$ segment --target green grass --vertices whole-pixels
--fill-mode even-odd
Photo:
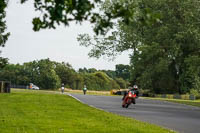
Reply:
[[[91,90],[87,90],[86,94],[89,95],[98,95],[111,96],[110,93],[110,91],[97,91]],[[67,90],[64,92],[68,92],[74,94],[83,94],[83,90]]]
[[[123,133],[127,132],[136,133],[166,133],[173,132],[166,129],[153,125],[135,120],[99,110],[96,109],[83,104],[68,96],[59,94],[55,94],[55,92],[36,91],[30,90],[12,90],[12,94],[6,94],[0,93],[0,133]]]
[[[185,100],[177,99],[173,99],[159,98],[149,98],[145,97],[146,99],[150,99],[159,100],[171,102],[178,103],[182,104],[195,106],[200,107],[200,100]]]
[[[107,94],[99,92],[98,93],[96,92],[86,92],[86,95],[99,95],[108,96],[112,96],[109,94]],[[68,93],[77,94],[83,94],[83,92],[75,92],[72,91]]]

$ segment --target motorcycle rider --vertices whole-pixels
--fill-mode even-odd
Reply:
[[[139,92],[138,87],[139,86],[135,85],[134,84],[133,89],[137,97],[139,96]]]
[[[86,85],[84,85],[83,92],[85,96],[87,90]]]
[[[124,100],[124,99],[128,93],[130,91],[134,91],[134,92],[138,98],[139,94],[138,87],[137,85],[134,85],[131,89],[125,92],[123,97],[122,100]],[[135,104],[135,100],[133,100],[133,104]]]

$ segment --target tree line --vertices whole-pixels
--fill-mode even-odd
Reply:
[[[14,85],[23,85],[27,86],[30,82],[31,83],[38,85],[41,89],[57,89],[61,87],[61,84],[64,84],[66,88],[77,89],[82,89],[85,84],[89,90],[106,90],[117,89],[122,88],[122,89],[126,88],[129,84],[130,73],[129,66],[130,65],[126,65],[120,64],[116,65],[116,70],[97,70],[94,68],[86,69],[88,68],[81,68],[77,71],[75,71],[69,63],[61,62],[63,63],[56,62],[49,59],[40,59],[42,60],[37,60],[30,62],[25,63],[21,65],[19,64],[11,64],[7,62],[2,68],[1,66],[0,73],[0,80],[4,80],[9,81]]]
[[[105,55],[111,57],[115,56],[124,51],[128,50],[132,51],[130,64],[131,70],[131,81],[137,83],[141,88],[157,94],[171,93],[172,94],[176,93],[183,94],[193,92],[200,93],[200,20],[200,9],[199,11],[200,4],[199,0],[183,0],[185,1],[177,0],[135,0],[128,4],[134,11],[134,16],[128,26],[123,20],[119,19],[115,25],[115,29],[106,36],[97,35],[92,37],[87,34],[81,34],[78,38],[80,45],[93,48],[89,54],[89,56],[98,58]],[[114,2],[112,0],[102,5],[102,10],[108,11]]]

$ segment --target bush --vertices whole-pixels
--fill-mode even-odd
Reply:
[[[105,90],[118,89],[120,88],[118,84],[116,83],[117,82],[107,76],[104,72],[96,72],[94,73],[90,73],[84,74],[82,75],[84,80],[84,84],[87,86],[88,90]]]
[[[155,94],[153,93],[148,89],[142,90],[144,89],[139,89],[139,95],[146,97],[155,97]]]
[[[200,95],[199,93],[196,97],[196,99],[200,99]]]
[[[198,96],[199,94],[198,90],[194,89],[191,89],[190,92],[191,95]]]
[[[195,96],[197,98],[195,99],[200,99],[200,95],[199,91],[195,89],[191,89],[190,92],[190,94]]]
[[[121,78],[116,78],[115,80],[120,87],[121,89],[125,89],[126,87],[126,81]]]

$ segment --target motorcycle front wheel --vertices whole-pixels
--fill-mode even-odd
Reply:
[[[126,104],[125,107],[126,108],[128,108],[130,104]]]

